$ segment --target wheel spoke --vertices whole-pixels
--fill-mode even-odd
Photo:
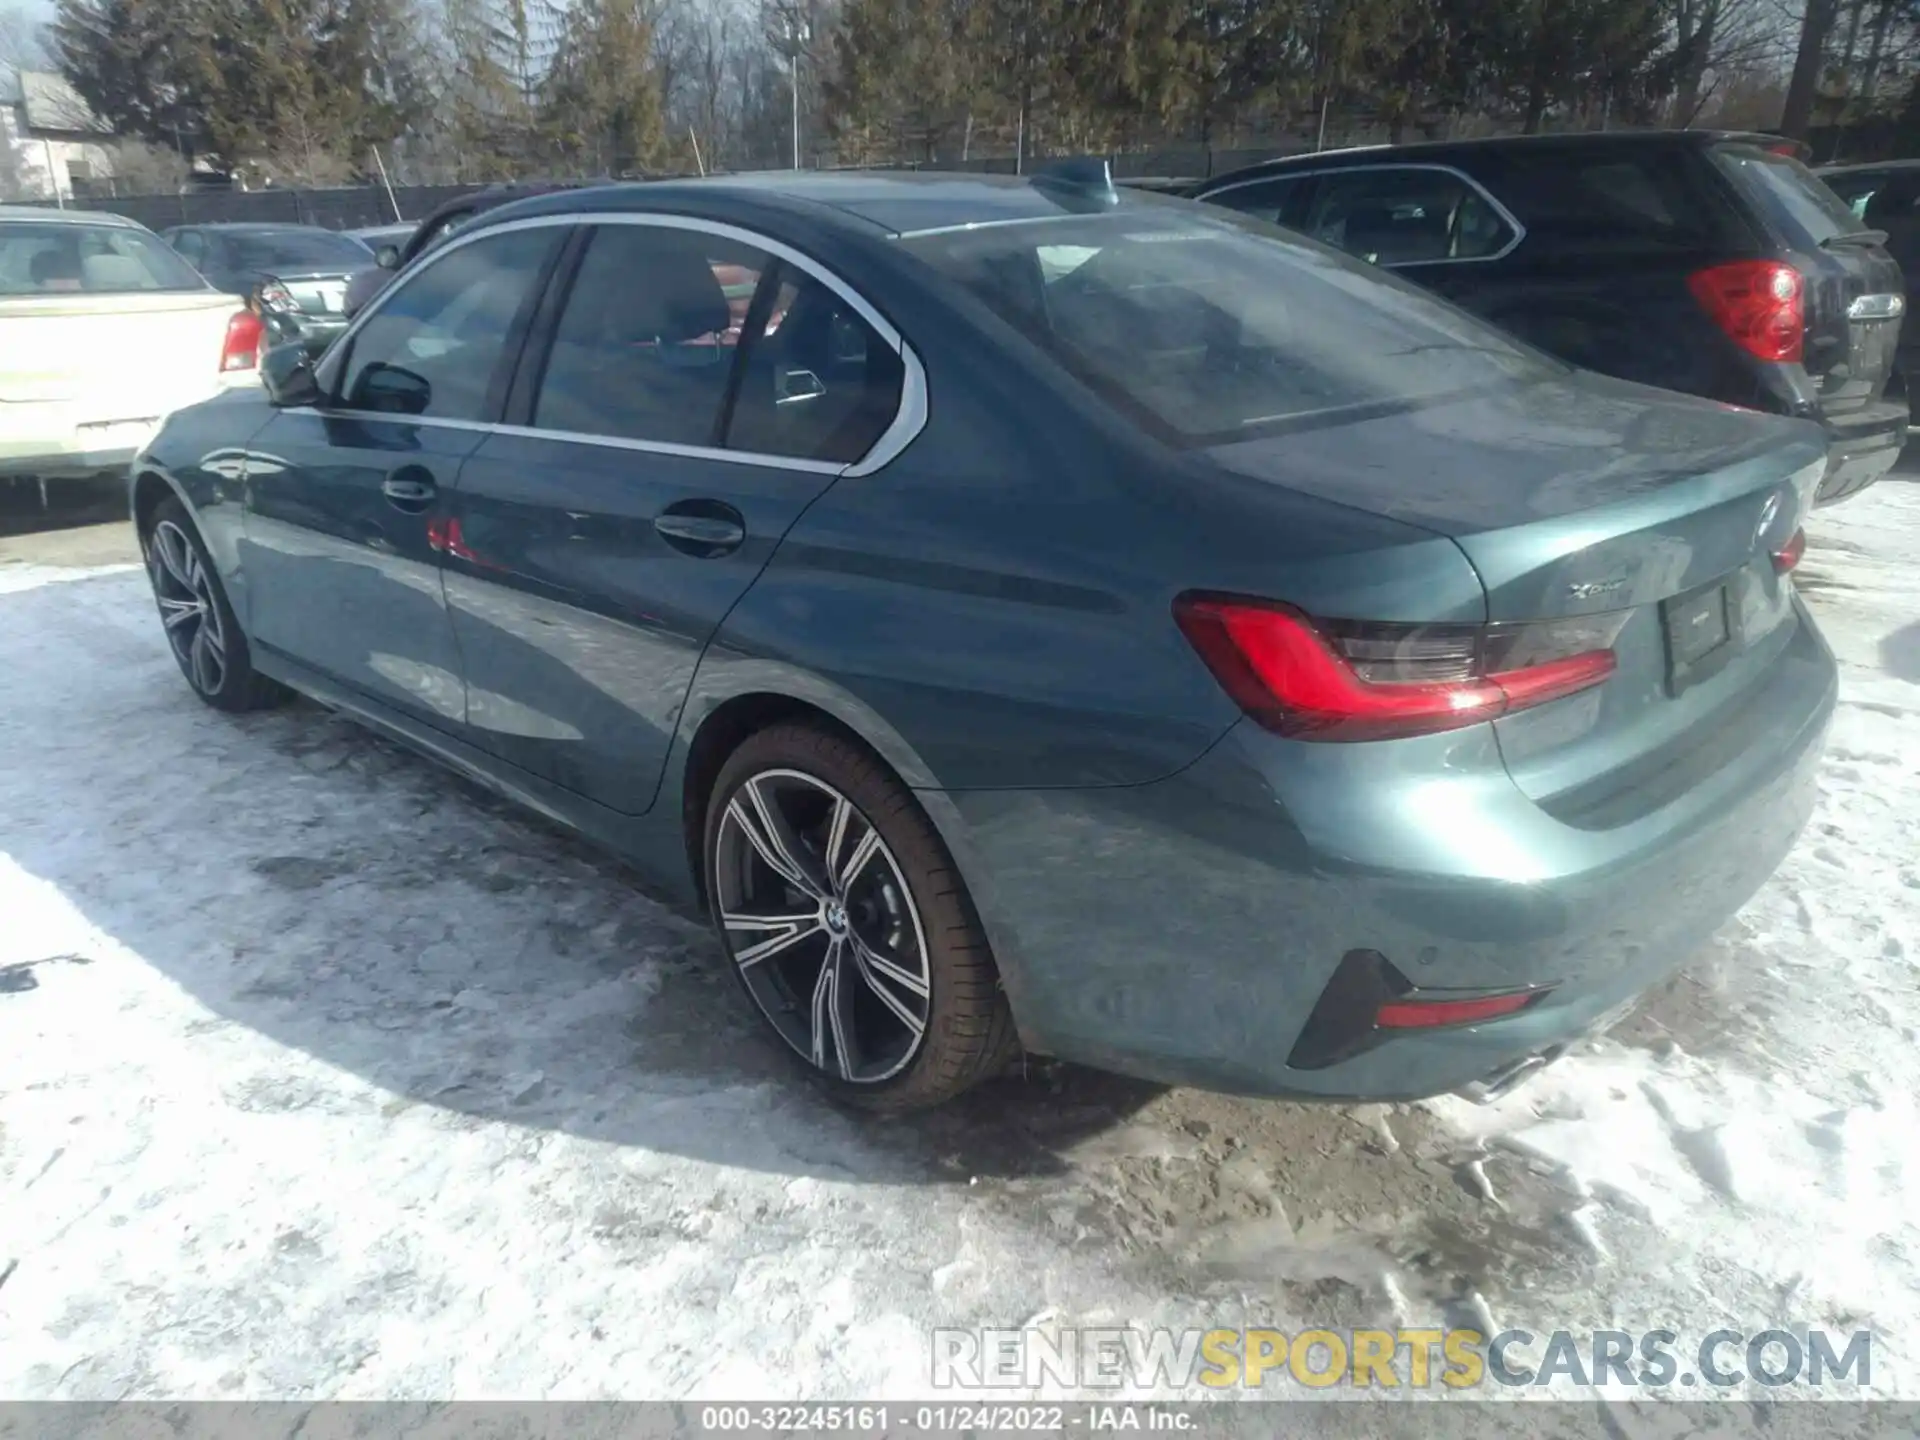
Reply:
[[[826,1045],[832,1022],[831,1018],[836,967],[829,958],[822,963],[814,988],[811,1003],[811,1036],[810,1057],[815,1067],[826,1069]]]
[[[851,947],[855,968],[867,990],[889,1010],[908,1031],[913,1041],[917,1043],[925,1028],[925,1021],[918,1015],[887,986],[880,983],[870,968],[865,946],[856,939]]]
[[[757,964],[788,949],[823,930],[818,914],[775,916],[723,913],[721,922],[727,931],[774,932],[769,937],[734,953],[735,963],[744,969]]]
[[[181,552],[188,550],[184,536],[176,527],[170,524],[163,524],[155,531],[154,546],[168,575],[185,591],[192,594],[193,588],[185,558]]]
[[[813,874],[804,857],[806,853],[779,806],[778,799],[770,794],[758,777],[748,781],[743,789],[758,824],[758,838],[750,833],[749,839],[763,839],[762,854],[774,868],[806,893],[824,899],[829,888]]]
[[[855,993],[852,977],[854,966],[847,960],[850,947],[843,937],[831,942],[824,969],[831,971],[832,985],[828,1010],[837,1065],[842,1078],[852,1080],[861,1063],[857,1045],[856,1017],[853,1009]]]
[[[211,694],[219,689],[220,677],[217,657],[209,641],[206,629],[203,625],[195,634],[190,651],[194,680],[204,694]]]
[[[199,616],[202,612],[198,601],[172,599],[161,595],[159,602],[163,617],[163,626],[168,630],[172,630]]]
[[[837,864],[839,855],[853,811],[852,805],[842,796],[835,794],[829,820],[823,854],[824,869],[830,879],[838,875]]]
[[[927,982],[877,950],[856,935],[854,941],[863,968],[874,976],[883,977],[920,998],[926,998],[930,992]]]
[[[838,893],[843,896],[849,893],[854,883],[880,848],[881,843],[877,831],[870,824],[854,848],[845,865],[834,878]]]

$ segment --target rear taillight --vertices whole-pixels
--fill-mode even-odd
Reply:
[[[1807,543],[1804,530],[1796,530],[1780,549],[1773,552],[1771,558],[1776,573],[1785,574],[1796,568],[1803,558]]]
[[[219,368],[223,373],[257,369],[259,362],[259,356],[265,334],[265,325],[257,314],[249,310],[242,310],[233,314],[228,321]]]
[[[1430,625],[1314,620],[1292,607],[1256,600],[1189,593],[1175,601],[1175,620],[1224,689],[1248,715],[1267,728],[1294,738],[1327,741],[1377,740],[1440,732],[1492,719],[1590,688],[1606,680],[1618,665],[1611,646],[1626,621],[1626,612],[1526,624]]]
[[[277,282],[269,282],[260,286],[257,293],[259,304],[266,308],[286,312],[295,312],[299,308],[292,294],[284,285]]]
[[[1788,264],[1767,260],[1744,260],[1713,266],[1689,275],[1688,286],[1696,300],[1730,339],[1754,357],[1773,362],[1799,362],[1803,355],[1805,325],[1804,284],[1798,271]]]

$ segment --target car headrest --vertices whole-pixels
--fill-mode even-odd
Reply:
[[[66,246],[56,245],[33,255],[29,267],[29,279],[38,285],[57,280],[80,280],[83,276],[75,252]]]
[[[147,270],[139,261],[131,257],[112,254],[97,254],[86,256],[82,263],[84,281],[88,288],[107,290],[121,290],[151,288],[152,280]]]
[[[602,334],[612,341],[626,343],[655,338],[667,344],[681,343],[710,334],[727,332],[731,324],[731,311],[723,289],[709,262],[696,251],[675,248],[660,256],[643,275],[633,275],[631,284],[620,284],[600,300]]]

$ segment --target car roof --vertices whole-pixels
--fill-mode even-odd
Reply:
[[[126,228],[142,229],[146,228],[129,218],[108,212],[0,204],[0,220],[13,221],[41,221],[111,225]]]
[[[1344,168],[1351,164],[1386,161],[1442,163],[1449,158],[1469,160],[1472,156],[1536,150],[1624,150],[1678,146],[1702,147],[1720,143],[1743,143],[1759,145],[1792,145],[1786,138],[1757,132],[1704,129],[1652,129],[1489,137],[1370,146],[1305,153],[1274,158],[1215,176],[1195,188],[1203,192],[1227,181],[1241,181],[1269,173],[1278,174],[1320,168]]]
[[[475,227],[548,213],[676,211],[724,200],[774,213],[803,214],[814,221],[871,234],[909,235],[981,225],[1053,218],[1091,209],[1063,182],[1045,183],[1045,176],[1025,177],[952,172],[772,171],[691,179],[612,184],[546,195],[489,212]],[[1168,202],[1116,187],[1114,203],[1099,209],[1132,209]]]
[[[176,227],[240,234],[255,234],[318,233],[332,235],[348,233],[321,226],[292,222],[196,222]]]
[[[1816,173],[1823,175],[1841,175],[1861,173],[1875,173],[1897,171],[1920,170],[1920,157],[1873,162],[1856,162],[1818,167]]]

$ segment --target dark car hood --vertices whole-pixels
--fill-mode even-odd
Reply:
[[[1235,472],[1275,481],[1292,489],[1455,536],[1524,524],[1625,501],[1692,477],[1758,463],[1777,475],[1825,456],[1823,433],[1813,425],[1583,373],[1444,399],[1365,420],[1313,426],[1258,440],[1225,444],[1208,453]]]

